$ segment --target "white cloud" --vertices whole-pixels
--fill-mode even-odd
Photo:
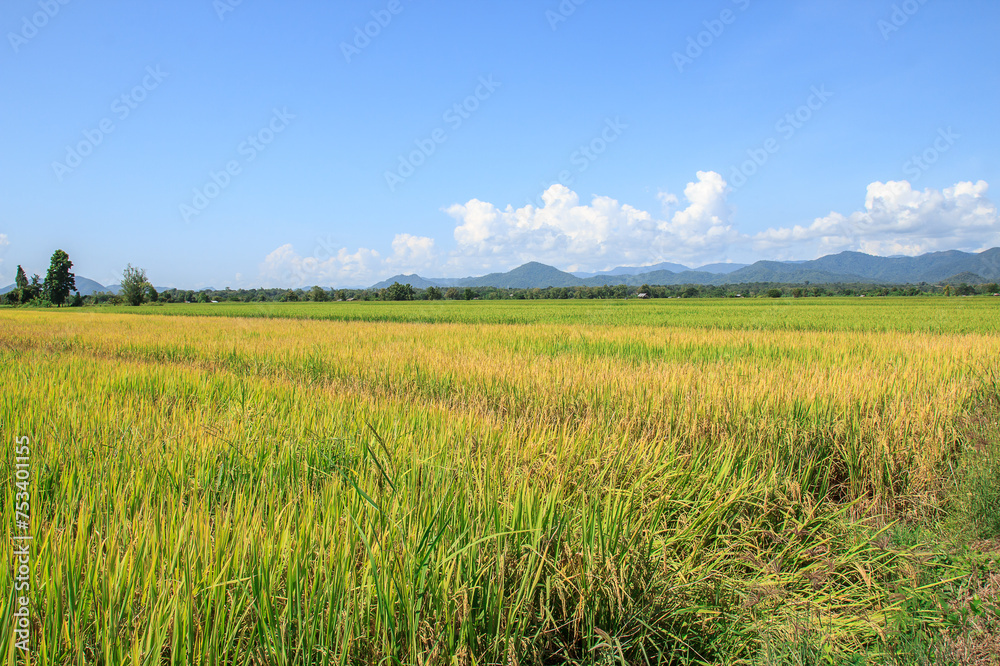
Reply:
[[[382,266],[378,251],[362,248],[351,254],[346,248],[341,248],[337,253],[322,260],[313,256],[303,257],[296,252],[291,244],[285,244],[268,254],[259,268],[260,278],[265,285],[300,287],[313,285],[332,286],[368,284],[380,271]]]
[[[300,256],[291,244],[283,245],[267,255],[259,267],[259,277],[263,284],[280,286],[303,287],[314,285],[327,286],[366,286],[378,281],[393,271],[409,273],[433,267],[436,256],[434,239],[399,233],[392,241],[393,253],[384,259],[378,251],[361,247],[353,253],[342,247],[332,254],[317,246],[319,256]]]
[[[697,172],[698,181],[687,184],[684,194],[689,203],[688,207],[675,213],[670,222],[661,224],[659,228],[668,235],[670,244],[677,247],[671,256],[677,259],[701,258],[706,259],[719,258],[718,252],[740,241],[740,235],[730,223],[732,212],[726,200],[729,189],[725,180],[717,172]],[[676,196],[661,192],[660,198],[668,210],[679,203]]]
[[[603,268],[626,264],[647,264],[670,259],[696,262],[702,259],[718,257],[730,245],[739,241],[739,236],[730,222],[731,210],[726,201],[728,186],[717,172],[697,172],[698,180],[687,185],[684,192],[687,207],[668,214],[681,203],[675,195],[660,192],[659,197],[665,208],[666,219],[658,220],[652,214],[605,196],[594,196],[589,204],[581,204],[578,194],[559,184],[553,185],[542,195],[543,205],[500,209],[492,204],[474,199],[465,204],[454,204],[444,210],[457,221],[454,237],[458,244],[451,263],[498,271],[528,261],[539,261],[573,269],[579,266]]]
[[[651,255],[651,244],[662,245],[659,240],[664,234],[651,214],[605,196],[594,196],[589,204],[581,204],[578,194],[557,183],[542,194],[542,207],[529,205],[516,209],[509,205],[502,210],[492,204],[474,199],[465,204],[455,204],[445,209],[457,224],[454,234],[457,245],[450,262],[453,266],[486,270],[504,270],[519,263],[537,261],[562,266],[646,262],[657,258]]]
[[[1000,219],[996,205],[987,199],[988,184],[965,182],[943,190],[914,190],[908,181],[869,184],[863,210],[845,214],[834,212],[805,226],[777,227],[755,234],[740,233],[733,222],[733,212],[727,201],[729,186],[717,172],[697,172],[697,180],[686,185],[683,204],[677,196],[663,191],[658,196],[664,207],[661,219],[607,197],[595,196],[589,205],[581,205],[577,194],[560,185],[553,185],[543,196],[543,208],[499,209],[492,204],[477,200],[445,209],[456,221],[455,238],[459,245],[454,257],[481,259],[483,268],[505,268],[533,259],[563,267],[604,268],[619,264],[649,264],[667,260],[693,265],[724,260],[809,259],[850,249],[878,255],[915,254],[947,249],[980,250],[1000,245]]]
[[[386,261],[387,266],[395,267],[401,272],[408,273],[435,267],[438,259],[434,238],[415,236],[404,233],[395,236],[392,242],[393,254]]]
[[[605,196],[594,196],[584,204],[577,193],[558,183],[542,193],[543,206],[503,207],[475,199],[443,209],[455,222],[453,251],[442,252],[434,239],[403,233],[394,236],[388,257],[370,249],[322,251],[319,258],[299,256],[290,244],[280,247],[265,258],[260,273],[266,284],[296,285],[368,285],[394,274],[420,273],[425,276],[458,276],[508,270],[527,261],[539,261],[567,270],[595,270],[621,265],[645,265],[669,260],[690,265],[721,261],[769,259],[810,259],[848,249],[879,255],[915,254],[944,249],[980,250],[1000,245],[1000,217],[996,206],[987,199],[988,186],[984,181],[959,183],[943,190],[914,190],[908,181],[875,182],[868,186],[863,209],[846,214],[833,212],[806,225],[771,228],[753,235],[738,231],[727,199],[730,187],[718,172],[697,172],[697,180],[686,184],[682,198],[663,191],[658,196],[664,208],[658,216]]]
[[[808,258],[848,250],[853,250],[885,256],[897,254],[916,255],[928,252],[955,249],[977,251],[1000,245],[1000,219],[996,205],[986,198],[988,187],[986,182],[963,182],[942,190],[929,189],[915,190],[908,181],[891,181],[886,183],[876,182],[868,186],[864,209],[847,215],[835,212],[815,220],[809,226],[769,229],[753,236],[753,248],[759,252],[780,258]]]

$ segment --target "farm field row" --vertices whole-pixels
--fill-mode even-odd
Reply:
[[[926,297],[866,298],[738,299],[572,300],[434,301],[386,302],[373,301],[341,302],[175,304],[135,308],[123,307],[101,307],[101,311],[115,313],[263,318],[298,318],[337,321],[373,321],[435,323],[533,324],[577,324],[581,325],[702,327],[739,330],[885,331],[955,333],[1000,333],[1000,298],[983,296],[966,298]]]
[[[1000,348],[993,300],[944,298],[900,300],[446,303],[223,304],[139,309],[151,317],[100,310],[0,311],[0,419],[6,439],[27,435],[32,442],[36,663],[205,664],[780,663],[790,651],[830,660],[862,655],[903,664],[924,644],[908,639],[946,628],[934,594],[964,595],[965,571],[944,557],[931,580],[920,565],[937,554],[899,541],[896,522],[935,504],[945,475],[969,447],[969,420],[997,413]],[[13,524],[13,462],[2,460],[4,525]],[[0,653],[14,664],[10,634],[3,634]],[[0,621],[12,626],[12,604],[4,603]],[[11,572],[3,569],[0,585],[12,590]]]

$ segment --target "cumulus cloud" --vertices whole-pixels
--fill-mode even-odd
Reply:
[[[598,270],[620,265],[646,265],[668,260],[694,266],[710,262],[767,259],[810,259],[848,249],[879,255],[916,254],[945,249],[980,250],[1000,245],[1000,214],[988,197],[988,186],[984,181],[959,183],[949,188],[916,190],[906,181],[875,182],[868,186],[863,209],[847,213],[833,212],[808,224],[772,228],[756,233],[741,232],[735,224],[733,210],[728,202],[729,186],[720,174],[703,170],[684,189],[682,197],[664,191],[658,195],[663,209],[655,215],[603,195],[583,203],[577,193],[558,183],[542,193],[542,206],[502,207],[477,199],[451,205],[442,210],[455,221],[453,250],[442,251],[434,239],[403,233],[394,236],[387,257],[372,249],[316,251],[315,256],[302,257],[288,244],[273,251],[261,265],[261,275],[267,282],[293,286],[370,284],[396,273],[446,276],[471,275],[507,270],[528,261],[539,261],[567,270]]]
[[[868,186],[863,210],[845,214],[835,211],[808,224],[771,228],[753,235],[739,231],[734,223],[727,182],[717,172],[703,171],[684,188],[683,201],[669,191],[658,194],[664,210],[659,217],[608,198],[595,196],[590,204],[581,204],[578,195],[562,185],[554,185],[543,195],[544,207],[500,208],[477,199],[445,209],[456,221],[457,257],[482,259],[485,268],[509,267],[523,261],[536,260],[561,266],[603,268],[621,264],[644,265],[666,260],[692,265],[724,260],[807,259],[847,250],[883,255],[903,254],[915,255],[938,250],[957,249],[976,251],[1000,245],[1000,220],[996,206],[987,198],[988,186],[984,181],[959,183],[950,188],[915,190],[908,181],[875,182]]]
[[[410,272],[436,267],[438,259],[434,239],[403,233],[395,236],[392,242],[393,254],[385,260],[387,265],[396,268],[402,272]]]
[[[931,189],[915,190],[908,181],[874,182],[868,186],[864,209],[846,215],[835,212],[815,220],[809,225],[769,229],[753,236],[753,249],[780,258],[816,256],[850,250],[886,256],[895,254],[916,255],[928,252],[953,249],[977,251],[1000,245],[1000,219],[997,208],[987,197],[988,187],[986,182],[963,182],[942,190]]]
[[[329,286],[340,285],[360,285],[365,284],[381,271],[382,265],[380,254],[374,250],[361,248],[352,253],[345,248],[341,248],[334,254],[323,259],[312,256],[303,257],[296,252],[292,244],[285,244],[268,254],[260,265],[259,270],[260,278],[265,285],[300,287],[315,285]]]
[[[718,252],[740,241],[741,237],[730,222],[732,211],[727,202],[728,184],[717,172],[697,172],[698,181],[689,183],[683,193],[689,203],[687,207],[674,213],[669,222],[661,223],[657,228],[665,235],[656,240],[665,241],[675,250],[669,254],[677,259],[704,258],[719,259]],[[679,203],[677,197],[668,193],[661,193],[659,198],[668,211]]]
[[[376,250],[360,248],[353,252],[345,248],[333,249],[322,243],[314,249],[314,255],[301,256],[291,244],[282,245],[267,255],[259,267],[259,278],[263,284],[280,286],[303,287],[314,285],[329,286],[366,286],[381,279],[394,269],[409,272],[433,267],[436,256],[433,239],[405,234],[397,234],[392,242],[393,253],[385,258]]]
[[[581,203],[579,195],[560,184],[552,185],[542,196],[543,205],[499,208],[493,204],[474,199],[465,204],[454,204],[444,210],[456,221],[455,237],[457,248],[452,258],[453,263],[471,264],[478,260],[482,269],[497,269],[528,260],[565,266],[610,266],[628,263],[652,263],[668,257],[676,259],[695,259],[718,252],[727,244],[736,240],[736,233],[730,223],[731,211],[726,201],[728,187],[720,175],[714,172],[698,172],[698,181],[689,183],[684,193],[688,206],[659,221],[652,214],[606,196],[594,196],[589,203]],[[660,199],[669,210],[681,204],[677,196],[661,193]]]

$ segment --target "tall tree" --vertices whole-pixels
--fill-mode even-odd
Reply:
[[[314,286],[310,293],[310,300],[317,302],[324,302],[328,300],[329,295],[325,290],[318,286]]]
[[[21,290],[21,303],[26,304],[42,295],[44,286],[39,275],[34,274],[26,287]]]
[[[129,263],[123,272],[121,284],[121,295],[127,304],[134,306],[141,305],[145,299],[148,282],[145,270],[133,267]]]
[[[15,288],[5,296],[7,303],[16,305],[27,302],[28,288],[28,279],[21,265],[18,265],[17,268],[15,282]]]
[[[73,265],[69,258],[67,253],[60,249],[53,253],[45,280],[44,287],[48,300],[59,307],[66,302],[71,292],[76,290],[75,276],[70,270]]]
[[[393,284],[384,290],[383,295],[384,300],[393,301],[399,301],[412,300],[415,292],[410,284],[405,284],[405,285],[395,282]]]

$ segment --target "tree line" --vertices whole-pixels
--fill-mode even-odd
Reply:
[[[78,307],[100,303],[103,299],[90,295],[86,297],[80,295],[76,285],[76,276],[72,271],[73,263],[65,251],[58,249],[52,254],[44,282],[37,273],[29,280],[22,266],[17,265],[14,288],[3,295],[2,304],[13,306],[46,307],[67,305],[71,307]],[[107,294],[105,301],[114,298],[118,303],[136,306],[148,302],[159,302],[159,296],[146,277],[145,270],[133,267],[129,264],[123,272],[120,292],[116,294]]]
[[[73,265],[65,251],[60,249],[53,252],[44,282],[37,273],[29,280],[22,266],[17,266],[14,289],[4,294],[4,302],[10,305],[55,306],[59,307],[63,305],[78,306],[83,305],[83,300],[76,288],[75,277],[71,270]],[[70,293],[76,293],[71,299]]]
[[[813,285],[770,283],[759,283],[715,286],[693,285],[662,286],[646,285],[639,287],[625,285],[533,288],[462,287],[414,289],[411,285],[397,283],[381,289],[327,289],[317,286],[307,289],[265,288],[256,289],[192,290],[167,289],[157,293],[151,287],[142,302],[153,304],[239,302],[344,302],[367,301],[507,300],[576,299],[611,299],[646,298],[811,298],[829,296],[903,297],[933,294],[951,296],[999,293],[1000,289],[997,284],[988,284],[978,288],[968,285],[937,285],[821,284]],[[101,293],[83,298],[86,305],[125,305],[128,301],[120,294]]]
[[[476,287],[430,287],[419,289],[397,282],[382,289],[327,289],[317,286],[307,289],[265,288],[256,289],[192,290],[168,289],[158,292],[149,281],[145,270],[129,264],[123,272],[120,291],[116,293],[101,292],[83,297],[77,292],[72,262],[63,250],[53,252],[44,282],[36,273],[29,281],[22,267],[18,264],[14,289],[3,296],[6,305],[46,306],[125,305],[231,302],[288,302],[452,300],[616,299],[639,298],[804,298],[828,296],[915,296],[925,294],[956,296],[1000,293],[1000,284],[990,283],[977,287],[964,283],[956,285],[946,284],[889,285],[870,283],[842,284],[808,284],[759,283],[724,285],[643,285],[639,287],[619,285],[530,288]]]

